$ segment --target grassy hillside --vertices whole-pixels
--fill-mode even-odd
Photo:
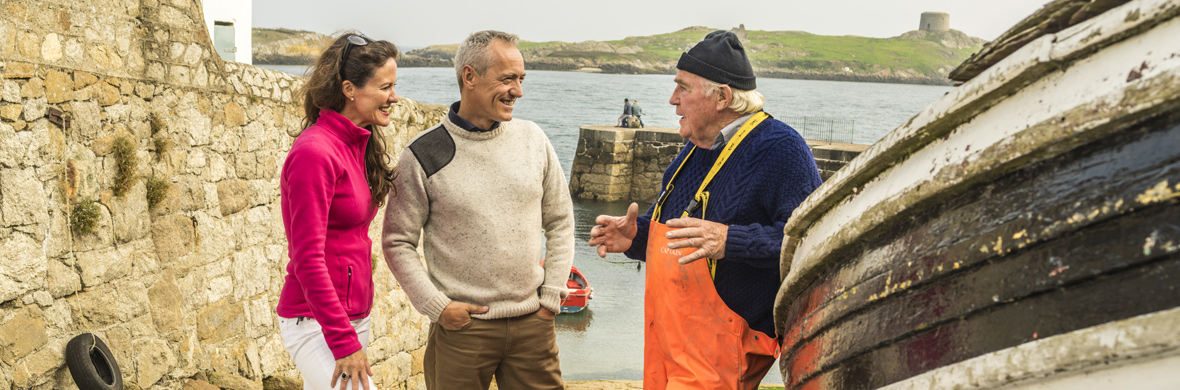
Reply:
[[[853,36],[826,36],[794,31],[764,31],[739,28],[733,30],[742,38],[757,75],[767,77],[934,84],[949,84],[946,75],[956,66],[982,47],[985,42],[954,30],[942,33],[911,31],[894,38],[872,38]],[[610,73],[675,73],[675,64],[679,57],[715,28],[691,27],[676,32],[611,41],[559,42],[521,42],[519,46],[530,69],[595,71]],[[307,64],[317,54],[328,37],[311,32],[281,29],[254,29],[255,63],[290,63]],[[399,62],[400,67],[424,66],[449,67],[458,44],[432,46],[408,52]]]

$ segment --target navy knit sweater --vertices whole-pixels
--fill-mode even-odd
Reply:
[[[752,329],[774,336],[773,305],[780,284],[779,267],[784,225],[793,211],[821,182],[814,159],[804,140],[794,129],[774,118],[768,118],[748,134],[706,189],[710,195],[704,219],[729,225],[724,259],[718,260],[714,284],[719,295],[729,308],[746,320]],[[659,223],[664,223],[681,215],[723,149],[708,150],[697,148],[675,179],[674,189],[664,204]],[[624,253],[630,258],[645,260],[649,227],[655,204],[637,220],[638,231],[631,248]],[[687,143],[665,172],[660,186],[663,190],[693,144]],[[692,216],[700,219],[700,210]]]

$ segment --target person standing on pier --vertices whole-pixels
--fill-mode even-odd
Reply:
[[[488,389],[494,375],[499,389],[563,389],[553,317],[568,294],[567,283],[573,259],[574,219],[568,185],[557,156],[545,133],[534,122],[513,118],[514,102],[523,96],[524,60],[517,46],[518,36],[497,31],[480,31],[469,36],[459,47],[454,61],[462,100],[453,104],[442,123],[417,135],[400,154],[397,193],[389,197],[382,238],[387,264],[415,307],[432,321],[423,365],[427,389]],[[416,251],[421,238],[424,248],[425,268]]]
[[[780,282],[779,261],[784,225],[793,211],[822,182],[815,161],[804,139],[792,128],[761,110],[765,100],[756,90],[756,78],[739,38],[731,32],[716,30],[679,58],[671,102],[680,117],[680,134],[689,141],[663,174],[661,195],[642,217],[638,217],[638,206],[632,202],[626,216],[598,216],[589,241],[602,257],[611,252],[646,261],[644,389],[756,389],[779,354],[772,317],[774,301]]]
[[[629,98],[624,98],[624,106],[622,115],[619,117],[617,127],[628,127],[628,117],[632,115],[633,111],[633,107],[630,102]]]
[[[640,128],[644,127],[644,125],[641,116],[643,115],[642,110],[637,99],[632,102],[632,113],[638,123]]]
[[[372,389],[370,365],[365,350],[371,334],[370,315],[374,296],[369,225],[388,193],[396,192],[392,184],[395,173],[389,163],[381,128],[389,125],[390,109],[399,101],[394,88],[397,78],[397,48],[388,41],[370,39],[358,33],[348,32],[335,39],[317,59],[301,92],[304,111],[303,130],[294,141],[283,165],[280,181],[281,211],[288,243],[289,260],[286,275],[277,306],[280,334],[286,348],[303,378],[305,389]]]

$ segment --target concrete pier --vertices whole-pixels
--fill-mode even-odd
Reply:
[[[603,125],[580,126],[580,137],[571,172],[570,187],[572,196],[583,199],[593,199],[607,201],[629,200],[639,202],[652,202],[657,197],[663,172],[683,147],[685,140],[678,133],[678,129],[653,127],[634,129]],[[828,178],[868,147],[864,145],[807,140],[823,179]]]

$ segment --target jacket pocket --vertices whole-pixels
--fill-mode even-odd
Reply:
[[[352,304],[353,277],[353,268],[351,265],[347,267],[347,271],[346,275],[347,279],[346,284],[346,290],[345,294],[344,301],[345,308],[347,313],[351,314],[352,310],[351,304]]]

